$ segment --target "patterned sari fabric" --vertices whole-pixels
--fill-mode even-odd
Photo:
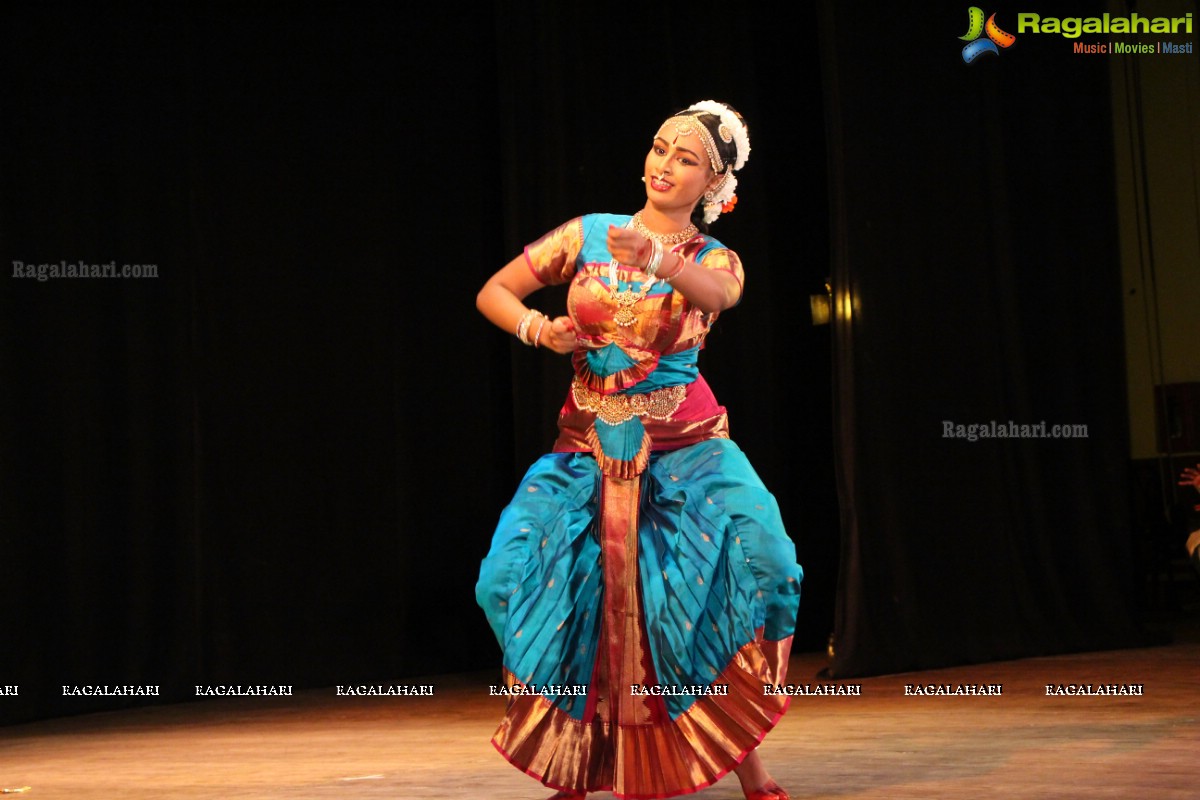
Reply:
[[[740,763],[782,716],[789,698],[765,693],[765,687],[784,682],[802,575],[773,498],[729,435],[726,416],[696,368],[696,357],[717,314],[703,314],[661,281],[637,304],[633,325],[616,325],[605,239],[608,225],[626,225],[629,216],[590,215],[565,224],[525,249],[529,266],[545,284],[571,282],[567,303],[581,343],[574,358],[576,376],[559,419],[560,434],[554,451],[533,464],[501,518],[481,573],[476,595],[504,651],[504,676],[512,695],[493,744],[511,763],[554,788],[578,791],[610,790],[622,798],[657,798],[692,792],[713,783]],[[705,268],[726,270],[743,281],[738,257],[715,240],[699,234],[675,249]],[[641,290],[639,270],[621,266],[616,290]]]

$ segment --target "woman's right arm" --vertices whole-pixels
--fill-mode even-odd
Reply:
[[[528,266],[524,254],[515,258],[489,278],[477,295],[476,305],[486,318],[508,333],[515,334],[519,322],[529,309],[523,300],[543,285]],[[575,349],[576,339],[573,324],[568,317],[563,316],[548,321],[543,325],[535,318],[527,335],[532,339],[538,333],[536,344],[559,353],[570,353]]]

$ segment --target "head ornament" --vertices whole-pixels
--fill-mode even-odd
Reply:
[[[716,101],[706,100],[691,105],[683,112],[668,119],[663,125],[672,125],[680,136],[695,134],[700,138],[713,170],[722,177],[717,184],[704,193],[704,223],[712,223],[724,210],[731,210],[736,202],[737,177],[732,173],[742,168],[748,159],[750,151],[748,132],[744,121],[734,112],[724,104]],[[717,118],[716,135],[725,145],[733,144],[734,153],[732,158],[723,158],[717,140],[706,124],[699,119],[699,114],[708,114]]]

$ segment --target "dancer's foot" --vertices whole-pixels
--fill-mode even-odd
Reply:
[[[772,780],[760,788],[756,790],[746,793],[747,800],[790,800],[789,796],[785,790]]]
[[[740,782],[744,794],[747,800],[789,800],[789,796],[770,776],[762,762],[757,750],[751,752],[735,770]]]
[[[548,798],[548,800],[584,800],[586,793],[584,792],[574,792],[563,790]]]

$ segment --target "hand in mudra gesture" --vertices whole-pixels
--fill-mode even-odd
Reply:
[[[607,247],[612,257],[620,264],[642,268],[649,263],[652,248],[648,239],[636,231],[628,228],[609,225],[607,239]]]
[[[576,346],[576,335],[574,325],[570,318],[566,316],[560,316],[548,322],[542,330],[537,343],[540,347],[547,348],[561,354],[565,354],[573,352]]]

